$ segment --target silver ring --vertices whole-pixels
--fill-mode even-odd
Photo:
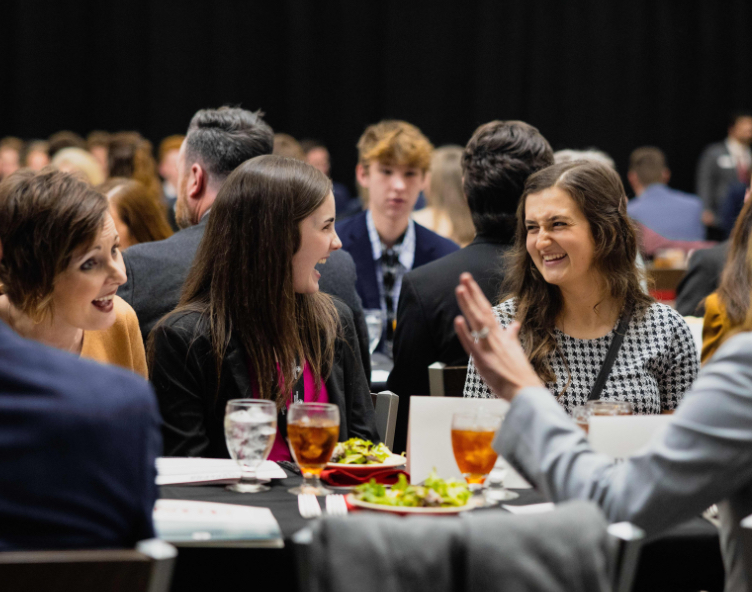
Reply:
[[[480,331],[471,331],[471,335],[476,342],[481,339],[486,339],[490,333],[490,329],[484,325]]]

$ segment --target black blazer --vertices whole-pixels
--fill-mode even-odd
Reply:
[[[136,312],[144,341],[159,320],[174,309],[179,300],[182,287],[204,233],[209,216],[205,215],[197,225],[181,230],[165,240],[138,244],[127,249],[122,255],[126,270],[127,282],[119,287],[117,294],[127,302]]]
[[[728,240],[711,248],[698,250],[690,258],[687,271],[677,288],[676,305],[677,312],[684,316],[693,315],[704,317],[704,305],[700,305],[706,297],[715,291],[718,287],[728,251],[730,242]]]
[[[336,229],[342,243],[342,248],[351,255],[355,263],[357,271],[356,289],[363,303],[363,308],[370,309],[380,309],[380,298],[375,263],[373,259],[373,253],[366,222],[366,212],[362,212],[349,218],[337,222]],[[415,228],[415,254],[413,268],[416,268],[452,253],[459,249],[457,244],[416,223]]]
[[[451,365],[467,365],[468,358],[457,337],[453,326],[454,318],[461,313],[455,294],[461,272],[470,272],[490,301],[496,304],[503,278],[502,259],[512,240],[511,234],[501,237],[479,236],[465,248],[412,271],[404,276],[400,295],[394,344],[394,367],[388,379],[388,388],[400,397],[400,407],[395,431],[394,450],[400,452],[405,450],[409,409],[409,396],[429,394],[428,365],[438,361]]]
[[[214,360],[209,340],[208,328],[199,313],[186,312],[172,316],[154,330],[154,361],[151,373],[163,420],[162,430],[165,456],[196,456],[218,458],[230,457],[225,442],[223,422],[226,402],[231,399],[253,397],[246,356],[237,339],[232,338],[223,361],[219,378],[219,396],[215,399],[217,380]],[[340,442],[354,436],[379,442],[370,392],[362,364],[351,311],[341,300],[333,298],[343,329],[343,334],[336,342],[332,373],[325,383],[330,403],[338,405],[340,411]]]

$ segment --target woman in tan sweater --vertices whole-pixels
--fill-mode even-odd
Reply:
[[[131,307],[116,295],[117,288],[127,280],[119,247],[119,238],[108,209],[107,199],[70,174],[49,170],[37,174],[27,171],[17,173],[0,182],[0,243],[4,255],[0,265],[0,319],[21,335],[80,356],[123,367],[147,377],[146,360],[137,318]]]
[[[739,329],[749,317],[750,309],[750,295],[752,291],[752,263],[747,256],[752,232],[752,203],[749,199],[750,190],[748,187],[744,205],[737,219],[730,238],[728,251],[718,290],[707,297],[704,304],[705,310],[703,329],[703,341],[701,359],[703,364],[709,360],[724,341]]]

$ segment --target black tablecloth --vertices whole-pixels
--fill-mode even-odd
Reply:
[[[162,498],[191,500],[266,507],[272,511],[279,524],[286,542],[285,549],[180,548],[173,581],[172,592],[206,591],[217,589],[229,589],[241,575],[248,584],[266,581],[277,591],[297,590],[296,572],[292,548],[288,539],[309,522],[299,515],[296,497],[286,490],[300,484],[302,478],[287,471],[288,479],[272,480],[270,491],[254,494],[241,494],[227,491],[224,486],[165,486],[160,488]],[[698,517],[679,526],[648,542],[644,546],[634,587],[635,591],[696,591],[721,592],[723,588],[723,567],[721,561],[717,531],[710,523]],[[536,490],[518,490],[520,498],[506,503],[512,505],[525,505],[547,501]]]

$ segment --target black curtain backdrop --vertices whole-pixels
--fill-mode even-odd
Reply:
[[[58,130],[138,130],[156,143],[168,134],[184,133],[192,114],[199,108],[231,104],[264,111],[274,130],[322,140],[331,148],[334,178],[353,186],[356,141],[366,125],[384,118],[402,118],[419,126],[435,145],[450,143],[464,145],[478,125],[493,119],[522,119],[538,127],[556,149],[596,147],[608,151],[624,174],[631,149],[653,144],[666,150],[676,188],[693,191],[695,164],[704,144],[724,138],[729,111],[752,107],[752,4],[747,0],[701,1],[682,0],[568,1],[564,2],[479,0],[475,2],[426,1],[280,0],[268,2],[217,0],[52,2],[48,0],[4,0],[0,5],[0,136],[15,135],[28,139],[45,137]]]

